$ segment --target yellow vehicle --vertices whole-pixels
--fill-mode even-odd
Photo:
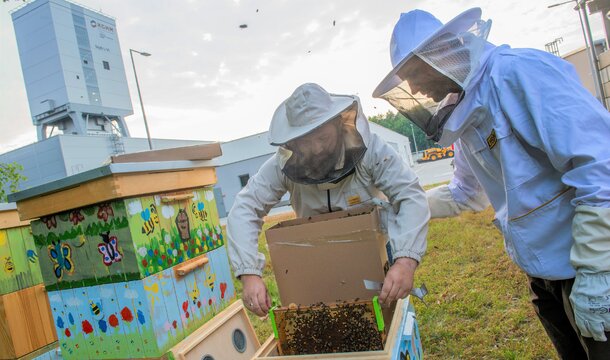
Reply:
[[[419,162],[424,162],[433,161],[445,158],[450,158],[454,157],[454,150],[450,147],[443,148],[431,148],[424,150],[422,158],[417,160]]]

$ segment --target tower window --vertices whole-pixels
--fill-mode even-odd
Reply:
[[[103,61],[103,65],[104,69],[109,70],[110,70],[109,62],[105,61]]]

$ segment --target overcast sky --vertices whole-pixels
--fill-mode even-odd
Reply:
[[[564,38],[558,49],[563,55],[584,45],[578,14],[570,3],[547,10],[548,5],[563,2],[552,0],[459,1],[339,0],[312,1],[298,0],[81,0],[82,4],[116,18],[118,32],[134,113],[125,119],[133,137],[146,137],[128,48],[149,52],[152,56],[135,58],[146,113],[153,138],[165,138],[224,141],[266,131],[275,108],[303,82],[317,82],[331,92],[360,95],[367,116],[385,112],[389,107],[381,100],[372,99],[371,92],[390,69],[388,48],[391,31],[400,13],[419,8],[432,12],[444,23],[464,10],[476,6],[483,8],[483,18],[493,20],[489,39],[492,43],[543,49],[545,44],[559,37]],[[8,11],[21,3],[11,1],[0,4],[0,153],[37,141],[31,120],[12,22]],[[590,16],[595,39],[603,37],[603,27],[600,14]]]

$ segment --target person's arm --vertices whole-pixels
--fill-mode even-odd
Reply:
[[[576,323],[582,335],[600,341],[608,341],[604,332],[610,331],[610,273],[610,148],[607,143],[610,138],[610,113],[581,85],[573,68],[569,63],[544,53],[530,52],[523,56],[507,58],[502,64],[506,71],[496,78],[501,109],[527,143],[545,152],[554,168],[563,173],[562,183],[575,189],[575,197],[572,201],[575,211],[572,227],[573,244],[570,259],[576,271],[576,276],[570,298],[574,309]]]
[[[436,187],[426,191],[428,201],[432,218],[443,218],[456,216],[465,211],[473,211],[477,212],[485,209],[489,206],[489,202],[484,191],[473,173],[464,155],[464,150],[459,141],[455,145],[454,169],[454,174],[449,184]]]
[[[248,183],[237,195],[227,218],[227,247],[234,275],[243,282],[243,292],[242,296],[246,307],[258,315],[263,316],[267,313],[271,303],[266,288],[262,279],[262,274],[265,263],[265,256],[258,251],[258,238],[263,222],[263,218],[273,206],[279,202],[287,190],[281,171],[277,165],[277,160],[275,155],[264,163],[256,175],[251,178]]]
[[[369,170],[375,186],[387,196],[392,207],[388,215],[388,233],[394,262],[386,275],[379,299],[383,302],[390,302],[397,299],[406,297],[412,288],[415,269],[425,253],[427,232],[430,215],[425,194],[414,171],[407,166],[393,149],[376,136],[372,136],[367,152],[371,159],[366,159],[367,163],[371,164]]]

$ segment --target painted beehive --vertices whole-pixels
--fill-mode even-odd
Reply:
[[[227,261],[225,246],[206,252],[209,262],[184,276],[178,276],[173,269],[167,269],[140,280],[106,284],[54,291],[48,294],[63,356],[70,359],[139,358],[159,357],[231,303],[236,298]]]
[[[42,279],[29,222],[20,221],[17,214],[15,204],[0,204],[0,359],[15,359],[30,354],[56,341],[57,338],[51,317],[47,294],[42,284]]]
[[[214,169],[209,162],[168,161],[162,162],[111,164],[12,195],[17,204],[22,219],[40,218],[32,222],[34,243],[39,256],[44,284],[49,292],[50,305],[63,357],[69,359],[148,358],[164,357],[168,350],[230,304],[235,295],[212,187],[216,180]]]
[[[0,295],[6,294],[42,283],[42,278],[38,261],[38,254],[34,244],[29,222],[19,222],[17,215],[16,208],[7,204],[0,207]]]
[[[142,279],[162,271],[211,250],[223,246],[224,241],[219,222],[212,187],[203,187],[194,190],[135,197],[100,203],[45,216],[32,222],[35,250],[39,255],[45,286],[51,291]]]

